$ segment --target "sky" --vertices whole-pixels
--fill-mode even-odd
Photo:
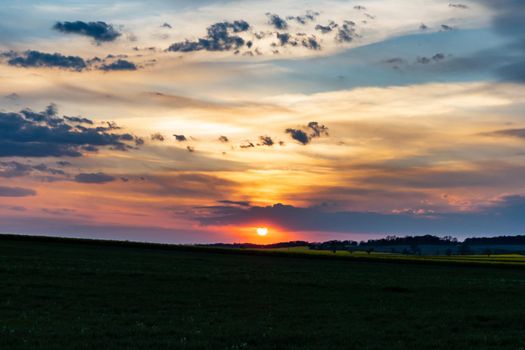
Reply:
[[[324,241],[331,239],[361,240],[389,235],[435,234],[461,237],[525,234],[525,3],[520,0],[363,0],[281,1],[73,0],[4,0],[0,9],[0,232],[7,233],[174,243],[239,242],[267,243],[294,240]],[[256,227],[268,227],[267,237],[256,236]]]

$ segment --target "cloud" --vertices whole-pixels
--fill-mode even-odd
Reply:
[[[9,58],[7,62],[9,65],[27,68],[30,67],[43,67],[67,69],[77,71],[81,71],[87,68],[86,62],[80,56],[65,56],[59,53],[50,54],[31,50],[20,53],[10,52],[3,55]]]
[[[296,129],[290,128],[289,128],[284,131],[289,134],[290,134],[293,139],[303,144],[304,145],[308,144],[310,141],[310,139],[308,135],[304,131]]]
[[[252,142],[248,142],[248,143],[241,145],[240,146],[241,149],[254,148],[255,146]]]
[[[320,137],[324,135],[328,137],[328,128],[324,125],[319,124],[318,122],[313,121],[309,122],[307,126],[301,129],[297,129],[289,128],[285,130],[285,133],[290,134],[293,139],[305,145],[309,143],[311,139]]]
[[[260,145],[263,146],[273,146],[274,144],[274,142],[271,137],[267,136],[261,136],[259,137],[260,141]]]
[[[334,29],[338,27],[338,26],[335,22],[331,22],[327,25],[322,25],[318,24],[315,26],[315,30],[319,31],[324,34],[332,32]]]
[[[338,31],[336,37],[336,41],[341,42],[339,43],[351,42],[356,34],[354,26],[355,26],[354,22],[349,21],[345,21],[345,23],[341,26],[339,26]]]
[[[56,164],[63,167],[67,167],[72,165],[72,163],[67,161],[57,161]]]
[[[123,151],[132,148],[128,143],[132,142],[140,143],[140,139],[128,133],[118,133],[114,131],[119,129],[116,125],[109,123],[105,126],[90,127],[84,124],[90,124],[86,120],[75,117],[66,118],[58,116],[55,106],[51,105],[45,111],[35,112],[29,109],[25,109],[17,113],[10,113],[0,112],[0,157],[59,157],[63,156],[80,157],[85,152],[97,151],[99,147],[110,147],[114,149]]]
[[[469,7],[467,5],[463,4],[456,3],[458,4],[453,3],[449,3],[449,7],[461,9],[468,9]]]
[[[203,50],[212,51],[225,51],[236,50],[245,45],[245,40],[237,35],[232,35],[232,33],[239,33],[248,31],[250,26],[245,20],[237,20],[233,22],[221,22],[213,24],[207,28],[207,36],[196,41],[185,41],[172,44],[168,49],[168,51],[177,52],[190,52]]]
[[[94,124],[92,120],[86,118],[78,117],[72,117],[64,116],[64,119],[70,122],[81,124],[87,124],[92,125]]]
[[[308,124],[308,128],[311,129],[312,133],[310,135],[311,138],[319,137],[323,135],[328,135],[328,128],[324,125],[322,125],[317,122],[313,121]]]
[[[69,33],[87,36],[92,38],[98,43],[106,42],[110,42],[116,40],[121,34],[111,25],[101,21],[95,22],[90,22],[76,21],[74,22],[57,22],[52,28],[56,30],[65,33]]]
[[[0,186],[0,197],[20,197],[35,196],[37,192],[31,189],[30,189],[18,187],[12,187]]]
[[[521,234],[525,223],[525,196],[515,195],[504,197],[475,212],[461,212],[457,213],[422,211],[391,213],[348,211],[331,211],[325,206],[302,207],[280,204],[265,207],[255,206],[244,207],[236,206],[214,206],[206,207],[194,215],[194,219],[204,226],[244,226],[262,224],[278,226],[286,230],[297,231],[332,232],[386,234],[470,234]]]
[[[320,14],[319,12],[315,12],[310,10],[307,10],[305,15],[297,16],[288,16],[287,15],[286,20],[294,20],[298,22],[300,24],[304,25],[309,21],[314,21]]]
[[[229,141],[228,137],[224,136],[220,136],[218,140],[223,143],[228,143]]]
[[[0,54],[0,58],[7,59],[7,64],[14,66],[28,68],[56,68],[70,70],[80,72],[89,69],[96,69],[104,71],[133,71],[139,68],[136,64],[118,57],[127,57],[123,55],[118,56],[110,55],[103,59],[96,57],[91,59],[85,60],[81,57],[77,56],[68,56],[58,53],[48,53],[31,50],[19,53],[14,51],[5,52]]]
[[[107,63],[100,66],[99,69],[103,71],[132,71],[137,70],[137,66],[133,63],[129,61],[120,59],[116,61],[111,63]]]
[[[288,25],[286,21],[278,15],[276,14],[267,13],[266,15],[268,16],[268,24],[272,25],[273,26],[277,29],[280,30],[284,30],[288,28]]]
[[[115,177],[100,172],[98,173],[81,173],[75,176],[75,181],[79,183],[94,184],[102,184],[110,182],[115,181]]]
[[[224,200],[220,200],[216,202],[223,204],[227,204],[239,206],[244,207],[250,207],[250,202],[246,201],[238,201]]]
[[[299,33],[295,35],[292,35],[288,33],[275,33],[279,42],[279,46],[302,46],[309,49],[316,50],[320,50],[321,46],[318,40],[314,34],[309,36],[303,33]]]
[[[185,135],[179,135],[175,134],[173,135],[178,142],[183,142],[187,141],[187,139]]]
[[[434,62],[438,62],[442,61],[446,59],[446,56],[442,53],[438,53],[431,57],[424,57],[426,56],[419,57],[416,59],[416,63],[421,64],[429,64]]]
[[[515,129],[505,129],[487,133],[483,133],[483,135],[490,136],[503,136],[521,138],[525,139],[525,128],[519,128]]]
[[[16,161],[9,161],[7,162],[0,162],[0,177],[6,178],[10,178],[26,176],[36,172],[37,173],[51,175],[67,175],[63,170],[50,167],[44,163],[36,165],[20,163]]]
[[[150,137],[152,141],[158,141],[162,142],[165,141],[165,137],[160,133],[155,133],[150,136]]]

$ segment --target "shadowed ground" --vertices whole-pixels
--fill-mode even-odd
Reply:
[[[525,270],[518,267],[499,268],[348,260],[238,254],[217,254],[212,251],[165,250],[148,247],[93,244],[71,241],[55,242],[1,239],[0,244],[0,349],[185,349],[349,349],[413,349],[519,349],[525,347]]]

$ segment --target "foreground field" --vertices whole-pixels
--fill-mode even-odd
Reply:
[[[5,239],[0,241],[0,349],[347,349],[525,349],[524,319],[525,314],[525,270],[518,267],[497,268],[456,265],[436,265],[344,259],[310,259],[300,256],[258,255],[159,249],[148,247],[37,241],[16,241]]]

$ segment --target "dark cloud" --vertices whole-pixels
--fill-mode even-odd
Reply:
[[[223,200],[219,200],[218,203],[225,204],[233,205],[237,206],[246,207],[250,207],[250,202],[246,201],[239,201]]]
[[[59,157],[64,156],[79,157],[86,151],[96,151],[100,147],[110,147],[117,150],[126,150],[132,148],[128,143],[133,142],[137,143],[138,138],[130,134],[113,132],[119,128],[110,122],[105,126],[85,126],[88,122],[82,118],[74,117],[67,118],[58,116],[55,106],[51,105],[45,111],[35,112],[29,109],[25,109],[17,113],[8,113],[0,112],[0,157]]]
[[[415,61],[416,64],[429,65],[427,64],[435,63],[443,61],[447,58],[444,53],[437,53],[431,57],[421,56],[417,57]],[[404,59],[399,57],[395,57],[393,58],[387,59],[381,62],[390,65],[394,68],[398,69],[400,66],[404,66],[408,65],[408,61]]]
[[[187,139],[185,135],[179,135],[175,134],[173,135],[178,142],[183,142],[187,141]]]
[[[94,124],[93,121],[87,118],[77,117],[72,117],[64,116],[64,119],[67,121],[80,124],[85,124],[92,125]],[[56,112],[53,113],[56,114]]]
[[[31,189],[30,189],[18,187],[12,187],[0,186],[0,197],[20,197],[35,196],[37,192]]]
[[[261,136],[259,137],[260,141],[260,145],[263,146],[273,146],[274,144],[274,142],[272,138],[268,136]]]
[[[72,163],[67,161],[57,161],[56,164],[63,167],[67,167],[72,165]]]
[[[232,33],[239,33],[248,31],[250,25],[245,21],[239,20],[232,22],[222,22],[213,24],[207,28],[207,36],[196,41],[185,41],[172,44],[168,49],[168,51],[179,52],[190,52],[203,50],[212,51],[225,51],[236,50],[245,45],[245,40],[237,35],[232,35]]]
[[[165,141],[165,137],[160,133],[155,133],[150,136],[150,137],[152,141],[158,141],[162,142]]]
[[[313,121],[308,124],[308,127],[311,131],[310,137],[312,138],[319,137],[323,135],[329,136],[328,135],[328,128],[324,125],[322,125],[317,122]]]
[[[303,144],[304,145],[308,144],[310,142],[310,138],[307,133],[301,130],[290,128],[289,128],[284,131],[289,134],[290,134],[293,139]]]
[[[429,64],[431,61],[431,59],[427,57],[418,57],[416,61],[416,63],[423,64]]]
[[[104,64],[99,67],[100,70],[105,71],[132,71],[137,70],[137,66],[133,63],[129,61],[120,59],[117,59],[119,60],[113,62]]]
[[[127,55],[114,56],[110,55],[103,59],[96,57],[86,60],[78,56],[66,56],[59,53],[46,53],[32,50],[21,52],[10,51],[0,54],[0,58],[6,59],[8,64],[14,66],[28,68],[57,68],[81,72],[87,69],[96,69],[104,71],[121,71],[126,70],[131,71],[139,69],[136,64],[127,60],[121,59]]]
[[[345,21],[344,25],[339,26],[337,31],[336,40],[341,43],[347,42],[351,42],[356,35],[355,28],[354,29],[355,24],[353,22],[349,21]]]
[[[492,132],[488,133],[484,133],[483,135],[492,136],[501,136],[512,137],[521,138],[525,139],[525,128],[518,128],[516,129],[509,129],[499,130]]]
[[[53,176],[58,175],[62,176],[67,174],[63,170],[54,168],[42,163],[37,165],[27,164],[22,163],[15,161],[10,161],[6,162],[0,162],[0,177],[8,178],[19,177],[28,175],[36,173],[38,174],[53,175]]]
[[[293,139],[305,145],[309,143],[311,139],[320,137],[324,135],[328,137],[328,128],[324,125],[318,123],[318,122],[313,121],[309,122],[307,126],[301,129],[297,129],[289,128],[285,130],[286,133],[291,135]]]
[[[69,33],[82,35],[90,37],[94,39],[98,43],[106,42],[110,42],[116,40],[121,34],[111,25],[101,21],[95,22],[90,22],[77,21],[73,22],[57,22],[53,27],[53,29],[65,33]]]
[[[191,153],[195,152],[195,148],[192,146],[187,146],[186,149],[189,150],[187,151]]]
[[[268,16],[268,24],[269,24],[275,27],[276,29],[281,30],[286,30],[288,27],[288,25],[286,21],[278,15],[276,14],[267,13],[266,15]]]
[[[287,15],[286,20],[293,20],[303,25],[310,21],[314,21],[320,14],[319,12],[309,11],[311,10],[307,11],[305,15],[297,16],[288,16]]]
[[[9,162],[0,162],[0,177],[8,178],[24,176],[28,174],[32,171],[32,166],[27,164],[23,164],[15,161],[11,161]]]
[[[168,23],[166,22],[162,24],[161,27],[164,28],[172,29],[172,26]]]
[[[79,183],[94,184],[101,184],[108,183],[114,181],[115,181],[116,178],[110,175],[105,174],[105,173],[100,172],[98,173],[81,173],[75,176],[75,181]]]
[[[387,59],[383,61],[383,63],[390,64],[398,65],[405,64],[406,62],[403,58],[395,57],[393,58]]]
[[[255,146],[252,142],[248,142],[248,143],[241,145],[240,146],[241,149],[254,148]]]
[[[229,142],[229,141],[228,137],[224,136],[220,136],[219,139],[220,142],[225,143]]]
[[[297,33],[296,35],[292,35],[288,33],[275,33],[279,41],[279,46],[302,46],[309,49],[316,50],[320,50],[321,46],[317,38],[313,35],[309,36],[303,33]],[[276,46],[275,42],[273,46]]]
[[[284,46],[290,42],[291,36],[289,33],[276,33],[278,39],[281,46]]]
[[[346,211],[330,211],[329,207],[323,205],[305,208],[279,204],[265,207],[215,206],[209,206],[207,211],[202,209],[193,217],[201,224],[207,226],[215,226],[232,225],[239,226],[256,225],[261,223],[273,225],[292,231],[337,232],[387,234],[452,234],[456,233],[467,234],[516,234],[521,233],[525,224],[525,196],[516,195],[504,197],[500,200],[482,208],[475,212],[463,212],[455,213],[445,212],[439,213],[428,211],[411,211],[399,213],[389,213]]]
[[[446,31],[450,31],[454,29],[454,28],[448,25],[442,24],[441,27],[442,30]]]
[[[436,62],[438,62],[444,60],[446,58],[444,54],[442,53],[438,53],[436,54],[431,58]]]
[[[321,32],[324,34],[332,32],[334,29],[338,27],[338,26],[335,22],[331,22],[327,25],[323,25],[317,24],[315,27],[316,30]]]
[[[8,58],[7,63],[12,66],[25,67],[43,67],[67,69],[77,71],[81,71],[87,68],[87,64],[81,57],[75,56],[65,56],[59,53],[50,54],[31,50],[22,53],[10,52],[3,55]]]
[[[314,35],[307,37],[306,37],[301,40],[301,45],[309,49],[316,50],[320,50],[321,48],[321,46],[319,42],[315,36]]]
[[[419,27],[420,30],[424,31],[428,29],[429,28],[426,24],[422,23]]]

